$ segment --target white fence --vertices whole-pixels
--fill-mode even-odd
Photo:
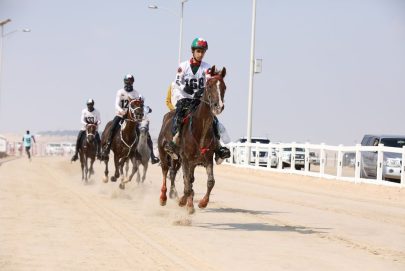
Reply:
[[[272,143],[268,144],[252,143],[231,143],[227,145],[231,151],[231,157],[224,162],[229,165],[284,173],[290,173],[302,175],[355,182],[356,183],[369,183],[388,186],[405,187],[405,167],[402,162],[405,160],[405,146],[401,148],[385,147],[384,145],[374,146],[362,146],[358,144],[355,146],[333,146],[322,144],[318,145],[306,143],[305,144],[289,143]],[[370,166],[370,160],[367,165],[365,158],[371,153],[375,158],[372,169],[376,176],[365,178],[365,166]],[[304,149],[304,164],[297,166],[298,170],[296,168],[296,148]],[[286,165],[283,155],[286,148],[291,148],[291,156],[290,165]],[[314,164],[309,153],[317,155],[319,163]],[[352,160],[348,161],[343,158],[351,154]],[[387,158],[390,154],[398,158]],[[394,177],[388,180],[387,176]],[[275,166],[274,158],[277,162]],[[397,176],[390,175],[390,172],[395,175]]]

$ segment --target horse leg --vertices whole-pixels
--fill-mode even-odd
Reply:
[[[119,185],[119,188],[124,189],[125,189],[125,183],[128,181],[125,181],[124,170],[124,166],[127,161],[128,159],[129,161],[129,158],[123,159],[122,158],[120,162],[119,160],[118,167],[119,173],[118,177],[121,176],[121,181]]]
[[[129,176],[124,183],[130,182],[135,174],[138,170],[138,165],[136,160],[134,156],[131,160],[132,164],[133,165],[131,174]]]
[[[129,159],[128,159],[125,164],[125,176],[128,177],[129,165]]]
[[[206,168],[207,176],[208,174],[207,187],[207,191],[203,198],[199,201],[198,207],[201,208],[205,208],[207,205],[209,201],[209,197],[212,190],[215,184],[215,181],[213,171],[213,163],[210,163]]]
[[[170,176],[171,184],[169,196],[171,198],[178,198],[178,194],[177,191],[175,187],[175,180],[177,173],[179,169],[180,164],[176,162],[175,163],[173,159],[171,164],[170,171]]]
[[[191,214],[195,211],[193,202],[194,192],[192,188],[192,185],[195,166],[194,167],[190,167],[188,163],[183,161],[183,170],[184,190],[184,194],[180,200],[179,205],[179,206],[183,206],[186,205],[187,210],[189,214]]]
[[[81,153],[80,154],[80,161],[81,165],[82,177],[82,182],[84,179],[84,159]]]
[[[115,155],[114,153],[114,160],[115,172],[113,177],[112,175],[110,179],[112,182],[116,182],[116,181],[119,176],[119,160],[118,155]]]
[[[146,174],[148,167],[148,161],[144,162],[146,163],[143,163],[143,170],[142,183],[144,182],[146,178]]]
[[[139,166],[140,164],[137,159],[134,159],[134,160],[137,164],[138,168],[137,175],[137,179],[136,180],[138,184],[140,183],[141,179],[139,169],[140,167]]]
[[[88,161],[89,163],[88,159],[89,160],[88,156],[86,156],[85,161],[85,174],[86,172],[85,177],[85,181],[88,182],[89,174],[89,170]]]
[[[89,180],[91,176],[91,175],[95,174],[94,173],[93,165],[95,160],[95,158],[90,158],[90,162],[89,175]]]
[[[167,191],[166,183],[167,181],[167,175],[169,168],[167,161],[166,161],[162,159],[161,168],[162,168],[163,180],[161,189],[160,200],[160,204],[161,206],[165,206],[166,205],[167,197],[166,193]]]
[[[109,174],[108,167],[108,163],[109,159],[108,158],[104,160],[105,165],[105,169],[104,173],[105,175],[103,179],[103,182],[106,183],[108,182],[108,172]]]

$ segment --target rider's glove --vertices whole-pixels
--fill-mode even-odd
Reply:
[[[194,97],[198,99],[202,97],[203,95],[204,89],[202,89],[204,88],[200,89],[196,92]]]
[[[183,90],[184,92],[190,95],[193,95],[194,92],[190,85],[186,85]]]

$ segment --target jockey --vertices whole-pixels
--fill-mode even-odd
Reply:
[[[180,63],[177,71],[175,84],[173,85],[171,103],[175,106],[176,110],[172,125],[173,141],[165,145],[166,152],[174,159],[178,158],[175,152],[177,144],[178,144],[182,121],[187,111],[196,107],[199,103],[205,87],[206,81],[206,75],[211,67],[208,63],[202,61],[205,54],[208,49],[207,41],[201,38],[195,38],[191,44],[192,58],[188,61]],[[220,137],[218,126],[218,120],[215,116],[213,126],[215,135],[218,140],[218,145],[215,151],[215,159],[218,163],[219,160],[225,159],[230,157],[230,152],[228,148],[221,146],[219,141]]]
[[[87,124],[96,124],[98,128],[98,126],[101,122],[100,114],[98,110],[94,108],[94,101],[93,99],[89,99],[86,104],[87,104],[87,108],[83,108],[81,115],[81,123],[83,124],[82,128],[79,132],[76,143],[76,146],[75,153],[71,159],[72,162],[77,160],[78,159],[78,155],[79,149],[84,138]],[[95,136],[97,147],[97,151],[96,155],[99,160],[100,158],[100,154],[101,142],[100,137],[98,131],[97,131]]]
[[[147,134],[147,143],[151,153],[151,163],[154,164],[160,162],[160,159],[155,156],[153,150],[153,142],[150,135],[149,131],[149,127],[148,129]],[[144,120],[146,120],[149,124],[149,120],[147,117],[148,114],[152,113],[152,109],[148,106],[144,106]],[[145,98],[141,95],[140,94],[140,98],[145,102]]]
[[[134,80],[134,76],[131,74],[127,74],[124,78],[124,88],[120,89],[117,91],[115,103],[116,115],[113,120],[111,126],[109,133],[108,141],[104,147],[102,155],[102,160],[106,160],[109,155],[113,138],[118,128],[119,124],[123,119],[127,112],[129,104],[129,99],[138,99],[143,97],[133,88]],[[148,138],[148,144],[151,149],[151,159],[153,164],[159,162],[159,159],[154,155],[152,142],[149,135]],[[148,107],[150,110],[149,114],[152,110]]]

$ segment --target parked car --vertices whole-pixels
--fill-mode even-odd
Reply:
[[[72,142],[64,142],[62,143],[61,143],[64,153],[65,154],[69,154],[69,155],[74,153],[75,152],[75,148],[76,144]]]
[[[256,147],[254,146],[250,148],[251,152],[249,164],[251,165],[255,165],[256,155],[258,156],[258,164],[261,166],[267,166],[268,158],[268,146],[266,145],[270,143],[270,140],[268,138],[258,137],[251,137],[251,143],[259,143],[258,154],[256,152]],[[246,155],[245,150],[246,152],[246,147],[237,147],[234,151],[234,158],[233,162],[240,164],[245,164]],[[270,155],[270,167],[277,167],[277,156],[275,151],[273,148]],[[245,138],[240,138],[236,143],[244,143],[248,140]]]
[[[390,179],[400,180],[401,176],[402,154],[396,153],[384,152],[383,157],[383,163],[382,176],[383,180]],[[405,136],[383,135],[365,135],[361,143],[362,146],[378,146],[379,144],[383,144],[387,147],[402,148],[405,144]],[[363,151],[361,154],[361,163],[360,174],[362,178],[376,178],[377,174],[377,157],[378,153],[375,151]]]
[[[305,165],[305,150],[302,148],[295,148],[295,169],[297,170],[301,170]],[[282,153],[282,168],[287,167],[291,167],[291,162],[292,148],[283,148]]]
[[[45,151],[46,155],[63,155],[64,153],[64,151],[61,143],[48,143],[45,148]]]
[[[314,152],[309,152],[309,162],[310,164],[319,165],[320,163],[320,159],[318,155]]]

